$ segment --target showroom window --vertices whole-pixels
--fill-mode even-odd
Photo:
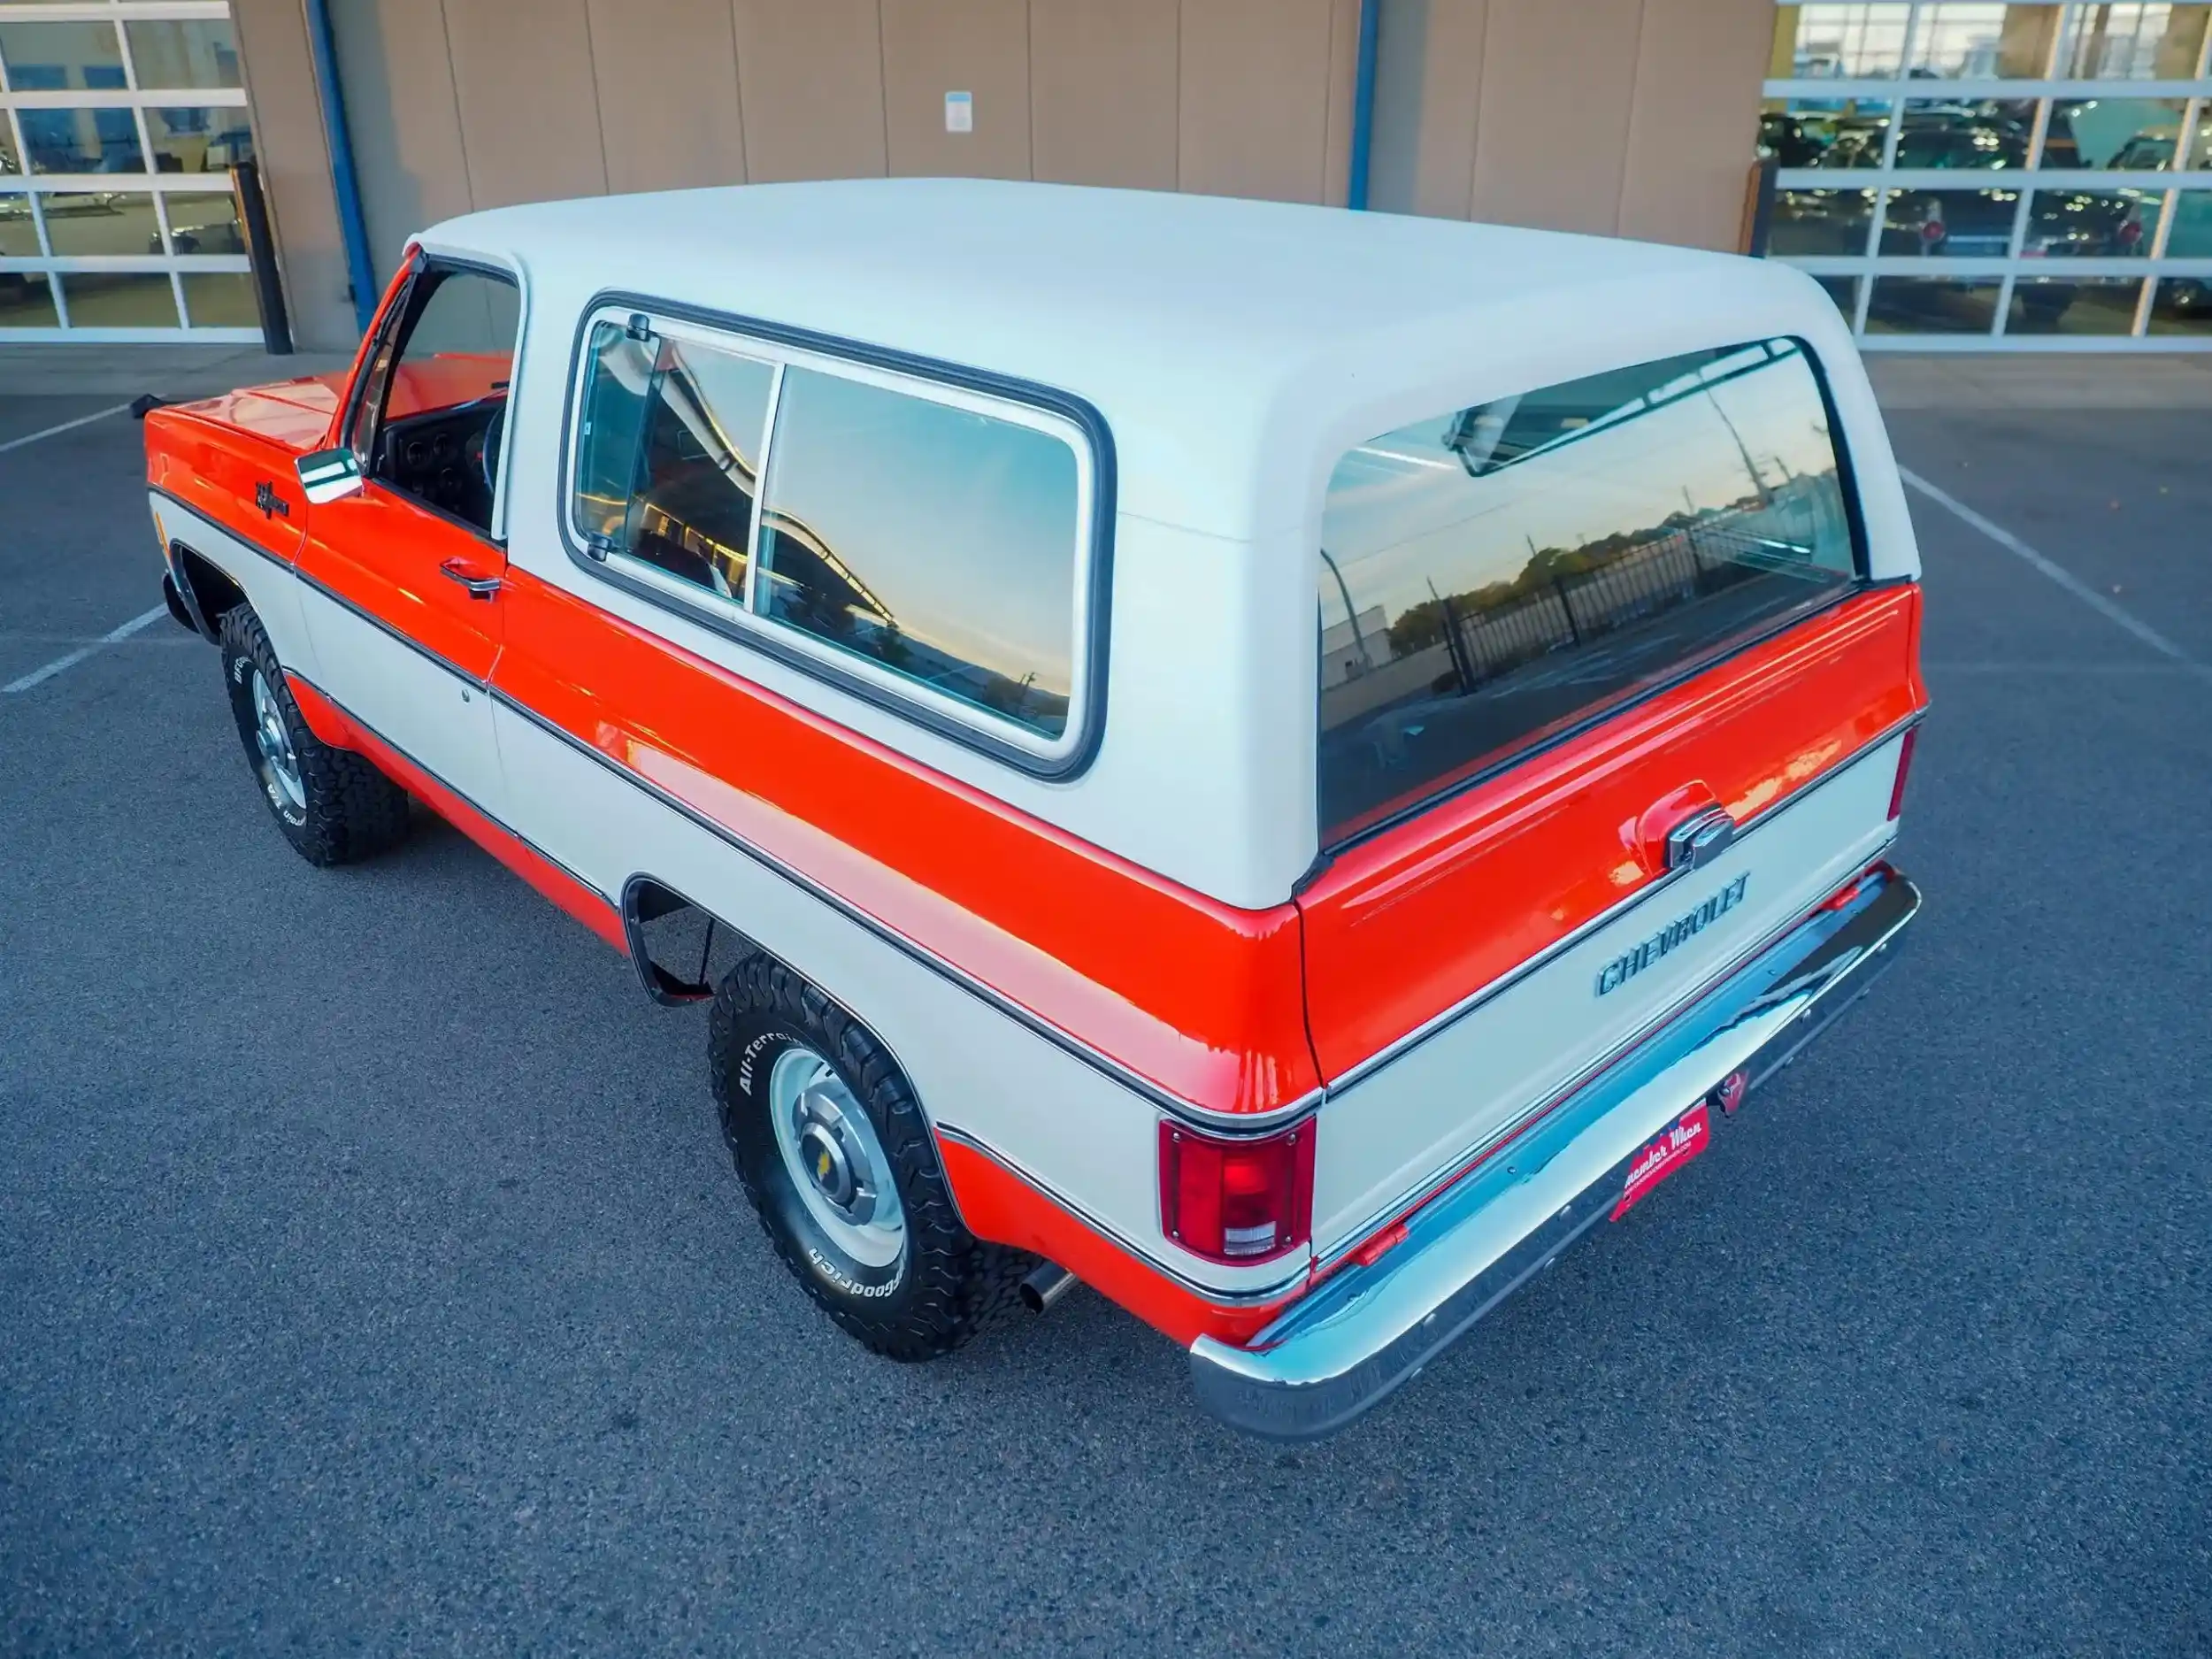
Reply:
[[[1945,0],[1863,0],[1857,4],[1779,5],[1761,126],[1761,144],[1779,166],[1767,251],[1816,275],[1869,348],[2212,349],[2212,4],[2004,4]]]
[[[54,339],[259,341],[261,336],[242,230],[227,168],[254,152],[238,47],[226,0],[0,0],[0,342]]]

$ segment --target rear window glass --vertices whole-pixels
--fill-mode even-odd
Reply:
[[[936,724],[968,729],[997,749],[1053,762],[1079,748],[1086,711],[1077,705],[1091,622],[1088,571],[1091,488],[1078,431],[1058,415],[999,396],[858,365],[819,367],[790,359],[788,346],[626,310],[590,324],[580,355],[570,479],[570,526],[589,559],[810,671]]]
[[[579,526],[603,553],[615,552],[732,603],[743,604],[759,462],[775,369],[766,361],[687,341],[633,336],[619,324],[599,324],[590,338],[591,375],[580,431],[575,511]]]
[[[785,369],[770,457],[755,607],[760,613],[918,683],[1055,739],[1066,732],[1073,678],[1079,507],[1077,457],[1065,441],[1025,425],[808,368]]]
[[[1801,346],[1775,339],[1661,360],[1439,415],[1381,435],[1348,452],[1332,474],[1324,512],[1320,584],[1319,814],[1325,844],[1352,835],[1831,599],[1856,580],[1853,536],[1825,400]]]

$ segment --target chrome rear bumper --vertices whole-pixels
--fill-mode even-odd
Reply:
[[[1601,1074],[1584,1084],[1409,1218],[1407,1237],[1368,1266],[1343,1266],[1241,1348],[1202,1335],[1189,1350],[1194,1383],[1204,1409],[1233,1425],[1271,1439],[1304,1440],[1332,1434],[1383,1399],[1608,1213],[1621,1195],[1629,1163],[1644,1143],[1741,1068],[1754,1087],[1783,1065],[1870,987],[1888,964],[1921,899],[1912,883],[1883,866],[1846,906],[1804,920]]]

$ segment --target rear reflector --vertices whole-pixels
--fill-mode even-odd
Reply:
[[[1232,1139],[1202,1134],[1186,1125],[1163,1121],[1158,1133],[1161,1218],[1167,1235],[1196,1255],[1224,1263],[1249,1263],[1279,1256],[1306,1243],[1310,1236],[1315,1129],[1310,1120],[1274,1136]]]
[[[1910,767],[1914,756],[1919,727],[1916,726],[1905,733],[1901,743],[1896,772],[1887,813],[1888,820],[1894,821],[1900,818]]]

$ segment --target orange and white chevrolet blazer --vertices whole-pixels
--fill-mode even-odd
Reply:
[[[351,370],[151,412],[148,476],[172,610],[219,648],[243,749],[280,832],[317,864],[370,857],[404,833],[415,803],[449,820],[631,960],[652,998],[712,1003],[707,1069],[737,1174],[784,1262],[833,1319],[882,1355],[937,1356],[1016,1297],[1042,1308],[1079,1279],[1187,1348],[1197,1399],[1226,1422],[1278,1438],[1325,1434],[1376,1403],[1563,1249],[1702,1153],[1755,1087],[1869,987],[1920,902],[1888,859],[1920,715],[1918,556],[1886,434],[1845,326],[1812,280],[1763,262],[1614,241],[1250,202],[973,180],[785,185],[541,204],[459,218],[415,240]]]

